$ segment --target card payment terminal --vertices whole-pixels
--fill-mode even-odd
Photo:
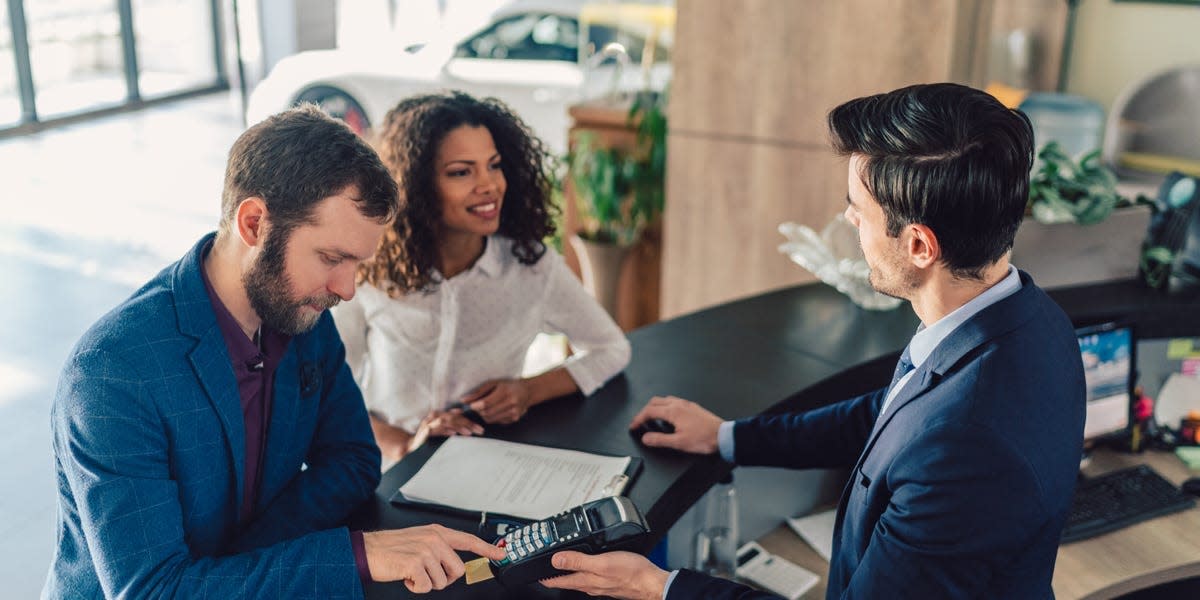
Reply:
[[[649,528],[640,512],[628,497],[614,496],[593,501],[509,532],[494,543],[506,549],[507,557],[501,561],[491,561],[491,567],[498,580],[505,584],[524,584],[566,573],[551,566],[551,557],[556,552],[570,550],[591,554],[628,548],[649,532]]]

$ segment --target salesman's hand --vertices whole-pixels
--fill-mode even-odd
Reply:
[[[608,596],[629,600],[658,600],[662,598],[669,574],[651,563],[645,557],[628,552],[612,552],[596,555],[589,555],[572,551],[557,552],[552,559],[554,568],[575,572],[541,581],[543,586],[551,588],[577,590],[593,596]]]
[[[662,419],[672,424],[674,428],[674,433],[647,432],[641,438],[642,443],[648,446],[670,448],[696,454],[712,454],[718,451],[718,429],[723,420],[719,417],[693,402],[680,398],[670,396],[666,397],[653,397],[645,407],[634,417],[629,426],[631,431],[651,419]]]
[[[483,383],[461,400],[488,423],[503,424],[514,423],[523,417],[533,403],[532,394],[526,379],[505,379],[503,380],[493,380]]]
[[[437,525],[426,525],[417,527],[395,530],[363,532],[364,546],[371,578],[381,582],[404,580],[406,587],[415,594],[443,589],[465,573],[465,565],[454,550],[464,550],[495,560],[502,560],[505,556],[504,550],[469,534]]]

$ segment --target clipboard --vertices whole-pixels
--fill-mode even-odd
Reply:
[[[467,519],[480,519],[481,527],[486,520],[493,519],[516,522],[529,522],[537,519],[530,517],[513,515],[485,509],[466,508],[411,498],[405,495],[402,488],[419,475],[443,444],[439,444],[438,448],[424,458],[420,465],[415,465],[415,469],[396,489],[389,498],[389,503],[399,507],[415,508]],[[615,475],[601,487],[598,493],[585,498],[584,502],[599,498],[626,494],[642,471],[644,462],[641,457],[617,455],[544,445],[535,445],[488,438],[472,438],[489,440],[503,444],[512,444],[514,448],[525,447],[548,450],[559,450],[591,457],[618,458],[628,460],[623,472]],[[552,515],[560,510],[571,509],[574,505],[553,510],[539,519]]]

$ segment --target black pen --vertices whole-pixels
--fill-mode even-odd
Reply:
[[[451,410],[458,409],[462,411],[463,416],[481,426],[486,426],[487,424],[479,414],[479,413],[470,408],[470,406],[463,402],[457,402],[452,404],[447,407]]]

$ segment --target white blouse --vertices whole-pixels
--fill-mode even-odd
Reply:
[[[396,299],[371,285],[359,285],[354,298],[333,308],[332,314],[346,348],[347,361],[363,393],[367,409],[390,424],[414,432],[421,419],[433,409],[446,409],[487,380],[519,377],[529,345],[538,333],[565,333],[575,353],[563,365],[585,396],[622,370],[630,360],[630,346],[622,331],[582,286],[560,255],[550,248],[535,265],[522,265],[511,252],[512,241],[501,236],[490,236],[482,255],[470,269],[437,284],[430,293],[415,291]]]

